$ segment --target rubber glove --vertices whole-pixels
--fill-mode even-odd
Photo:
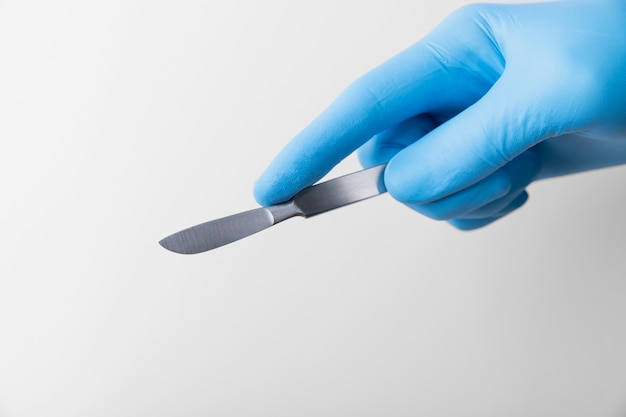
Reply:
[[[474,229],[488,224],[520,207],[527,199],[526,187],[532,180],[626,163],[626,2],[622,0],[574,0],[557,2],[509,5],[484,4],[467,6],[453,13],[425,38],[354,82],[330,106],[283,149],[255,184],[255,197],[262,206],[281,202],[322,177],[335,165],[359,147],[359,156],[364,167],[389,162],[383,178],[391,196],[414,209],[435,219],[445,219],[460,229]]]

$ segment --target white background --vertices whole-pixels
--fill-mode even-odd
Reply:
[[[616,168],[541,182],[531,186],[529,204],[509,218],[478,232],[463,233],[414,213],[384,196],[309,220],[296,219],[232,245],[198,256],[181,256],[163,250],[156,241],[189,225],[256,207],[251,192],[254,181],[280,148],[355,78],[416,41],[464,1],[151,1],[0,1],[0,416],[481,416],[623,416],[626,411],[626,168]],[[351,156],[333,174],[355,171],[359,164]]]

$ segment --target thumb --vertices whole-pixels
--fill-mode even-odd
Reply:
[[[475,184],[500,168],[524,151],[561,130],[551,100],[529,92],[529,83],[507,76],[506,71],[485,95],[477,102],[398,153],[391,159],[385,171],[385,184],[390,194],[400,202],[417,204],[435,201]]]

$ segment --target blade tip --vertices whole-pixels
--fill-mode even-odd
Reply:
[[[181,250],[184,249],[174,243],[172,243],[172,240],[167,237],[158,242],[160,246],[169,251],[179,254],[187,255],[191,254],[195,254],[197,252],[192,252]]]

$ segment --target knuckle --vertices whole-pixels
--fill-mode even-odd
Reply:
[[[460,7],[454,11],[444,21],[464,27],[469,24],[483,29],[487,29],[491,27],[490,22],[494,21],[493,17],[499,12],[502,12],[501,5],[484,3],[472,3]]]
[[[462,19],[467,20],[474,21],[478,18],[484,16],[485,10],[487,5],[482,3],[472,3],[460,7],[450,14],[450,19]]]

